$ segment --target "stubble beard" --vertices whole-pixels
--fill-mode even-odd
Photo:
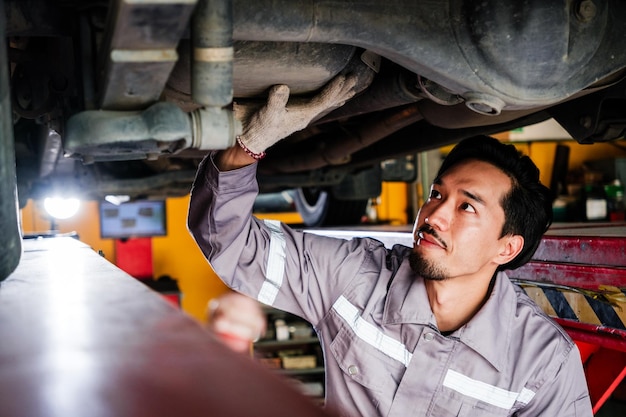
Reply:
[[[442,281],[448,279],[448,273],[441,267],[426,259],[420,254],[413,251],[409,257],[409,263],[411,268],[414,273],[426,280],[437,281]]]

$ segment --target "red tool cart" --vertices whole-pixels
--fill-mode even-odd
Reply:
[[[510,278],[523,287],[530,297],[534,300],[567,331],[576,342],[581,352],[590,392],[594,414],[598,411],[611,395],[623,395],[626,373],[626,223],[605,223],[601,224],[583,223],[554,225],[543,239],[531,262],[509,273]]]

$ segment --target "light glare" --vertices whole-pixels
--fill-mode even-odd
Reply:
[[[50,197],[44,199],[44,207],[47,213],[54,218],[62,220],[67,219],[73,216],[77,213],[80,206],[80,200],[76,198],[70,198]]]
[[[130,196],[126,195],[106,195],[105,197],[105,201],[106,201],[117,206],[118,206],[129,201],[130,201]]]

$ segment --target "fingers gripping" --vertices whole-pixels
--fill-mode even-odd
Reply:
[[[310,122],[322,114],[342,105],[355,94],[354,87],[356,83],[356,77],[340,75],[332,80],[320,93],[307,102],[295,104],[289,104],[289,87],[285,85],[276,85],[271,88],[267,104],[250,118],[239,140],[240,144],[250,153],[264,156],[264,151],[275,143],[297,131],[304,129]]]
[[[267,107],[268,111],[280,111],[286,107],[289,97],[290,91],[288,86],[283,84],[279,84],[271,87],[268,99]]]
[[[315,102],[315,106],[321,111],[332,108],[341,106],[356,93],[354,89],[357,80],[355,76],[337,76],[323,89],[321,93],[314,97],[313,102]]]

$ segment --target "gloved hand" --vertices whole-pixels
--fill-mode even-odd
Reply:
[[[235,116],[243,122],[243,133],[238,137],[238,142],[248,154],[256,159],[262,158],[265,154],[265,150],[277,142],[297,131],[304,129],[312,121],[332,110],[341,106],[355,94],[354,88],[356,83],[356,76],[338,75],[326,85],[320,93],[307,102],[296,102],[288,103],[289,93],[289,86],[282,84],[273,86],[270,90],[267,104],[252,115],[247,114],[249,109],[235,106]]]

